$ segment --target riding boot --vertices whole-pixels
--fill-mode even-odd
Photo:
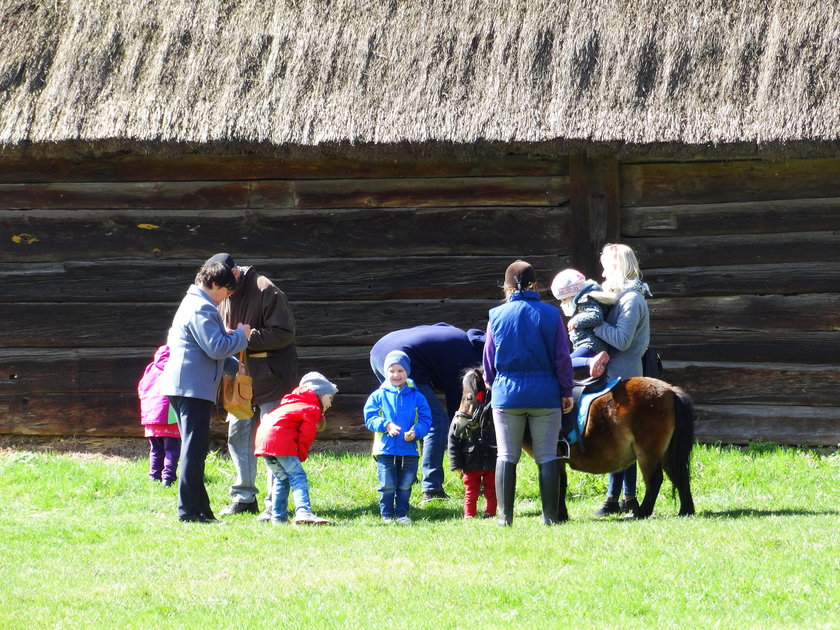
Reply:
[[[559,495],[558,463],[556,459],[548,462],[538,465],[539,477],[539,485],[544,524],[551,525],[558,523]]]
[[[499,511],[497,524],[500,526],[510,526],[512,523],[516,481],[516,464],[511,462],[497,461],[495,475],[497,497],[499,501]]]

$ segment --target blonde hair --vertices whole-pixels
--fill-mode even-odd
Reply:
[[[617,290],[621,288],[630,280],[641,280],[643,276],[636,256],[631,248],[622,244],[606,244],[603,249],[600,258],[601,265],[606,273],[608,269],[614,269],[614,273],[604,277],[608,280],[604,283],[604,288],[610,290]]]

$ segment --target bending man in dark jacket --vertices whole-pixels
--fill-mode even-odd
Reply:
[[[480,366],[484,343],[484,331],[473,329],[464,331],[445,322],[432,325],[423,325],[392,332],[381,338],[373,347],[370,354],[371,368],[381,384],[384,380],[383,363],[387,354],[393,350],[399,350],[407,354],[411,362],[411,377],[418,389],[428,401],[432,415],[432,427],[423,442],[422,467],[422,481],[423,501],[448,497],[443,489],[444,474],[443,459],[447,446],[447,435],[451,419],[458,408],[462,394],[462,374],[465,369]],[[434,391],[440,390],[445,394],[447,411],[444,411]]]
[[[253,418],[240,420],[229,414],[228,450],[236,471],[236,478],[230,492],[233,502],[219,514],[230,515],[243,512],[258,513],[256,479],[257,459],[254,453],[256,432],[262,416],[276,408],[283,397],[298,384],[298,363],[295,342],[295,323],[286,295],[253,267],[237,267],[231,256],[223,253],[212,257],[209,261],[222,262],[231,267],[237,278],[236,291],[218,307],[226,326],[231,327],[231,322],[246,322],[252,329],[247,350],[247,370],[253,381],[254,402],[257,408]],[[269,470],[265,503],[270,518],[272,478]]]

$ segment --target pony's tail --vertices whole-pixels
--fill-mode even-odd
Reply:
[[[691,454],[694,443],[694,419],[693,404],[687,393],[679,388],[674,388],[675,422],[675,431],[668,449],[669,475],[673,485],[673,493],[679,492],[681,503],[680,514],[694,514],[693,502],[690,491],[690,466]]]

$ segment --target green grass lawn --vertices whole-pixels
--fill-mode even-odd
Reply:
[[[541,525],[535,465],[529,458],[520,463],[516,515],[512,528],[497,528],[492,520],[461,520],[462,484],[456,477],[447,477],[446,489],[454,499],[420,508],[415,488],[411,527],[386,526],[379,521],[374,463],[367,455],[328,451],[313,454],[306,463],[315,512],[337,522],[335,527],[274,526],[245,515],[228,518],[218,525],[184,524],[176,521],[176,492],[148,482],[146,457],[109,457],[6,449],[0,452],[0,570],[0,628],[250,628],[285,627],[492,628],[524,624],[531,628],[839,628],[840,624],[840,453],[760,445],[745,449],[697,446],[692,467],[696,517],[679,518],[666,481],[652,518],[639,522],[616,518],[597,520],[589,516],[602,502],[605,478],[570,472],[569,523],[549,528]],[[233,468],[227,458],[212,453],[207,466],[208,489],[217,512],[225,505]]]

